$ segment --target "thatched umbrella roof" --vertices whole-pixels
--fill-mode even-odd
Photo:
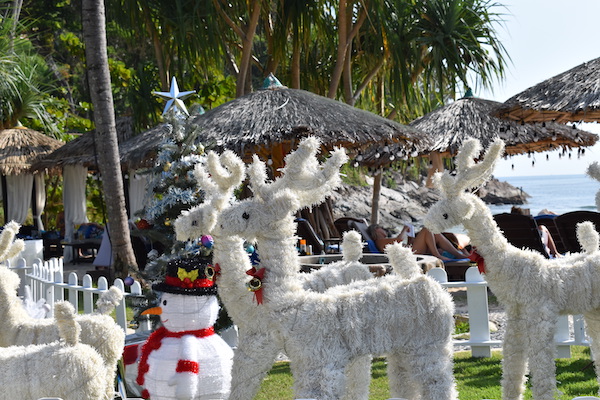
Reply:
[[[199,129],[198,141],[207,147],[218,150],[229,149],[247,160],[255,153],[265,157],[272,156],[274,148],[281,149],[286,153],[303,137],[314,136],[320,138],[326,149],[331,149],[335,146],[342,146],[348,149],[363,149],[375,143],[398,142],[409,148],[421,146],[425,135],[415,129],[335,100],[329,99],[303,90],[286,88],[281,86],[256,91],[223,104],[196,117],[192,121]]]
[[[170,136],[172,129],[171,124],[162,123],[140,134],[135,136],[124,142],[119,144],[119,150],[122,166],[127,170],[131,170],[150,167],[153,165],[160,146],[164,139]]]
[[[558,122],[577,121],[594,122],[600,121],[600,57],[577,66],[569,70],[544,81],[508,99],[499,111],[499,115],[504,118],[508,118],[516,121],[535,122],[554,121]]]
[[[93,132],[88,132],[74,139],[55,151],[42,158],[32,165],[32,170],[48,170],[59,174],[64,165],[81,165],[91,169],[97,169],[97,161],[95,153],[94,135]],[[127,170],[150,166],[153,162],[153,158],[156,154],[160,143],[163,139],[170,131],[169,125],[165,124],[160,124],[153,128],[129,139],[119,144],[119,150],[122,168]]]
[[[62,142],[31,129],[23,127],[16,127],[0,131],[0,172],[2,175],[19,174],[27,172],[33,163],[37,160],[63,145]]]
[[[533,152],[540,152],[560,148],[586,147],[594,145],[598,139],[598,135],[553,122],[537,123],[522,123],[510,120],[505,120],[494,116],[503,103],[472,97],[465,97],[425,115],[413,121],[409,125],[429,134],[434,142],[431,150],[443,153],[454,155],[465,139],[470,138],[477,138],[485,149],[495,138],[500,137],[506,143],[506,154],[519,154]]]
[[[36,171],[47,170],[51,173],[60,173],[63,166],[70,165],[81,165],[94,168],[96,163],[94,157],[94,138],[93,133],[89,132],[81,135],[66,143],[61,147],[43,157],[39,158],[31,167],[31,170]]]

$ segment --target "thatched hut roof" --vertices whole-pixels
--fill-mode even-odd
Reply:
[[[505,120],[494,116],[502,103],[473,97],[465,97],[425,115],[413,121],[409,125],[427,133],[434,142],[431,150],[443,153],[455,154],[462,142],[468,138],[477,138],[485,148],[496,138],[500,137],[506,143],[506,154],[519,154],[533,152],[540,152],[560,148],[586,147],[594,145],[598,139],[597,135],[569,126],[553,122],[537,123],[522,123],[510,120]]]
[[[81,165],[94,168],[96,164],[94,156],[94,138],[93,133],[88,132],[66,143],[61,147],[43,157],[39,158],[31,167],[31,171],[36,171],[47,170],[52,173],[60,173],[64,165]]]
[[[64,165],[81,165],[91,169],[97,169],[97,160],[95,155],[94,132],[88,132],[74,139],[55,151],[40,159],[32,165],[32,170],[36,171],[43,170],[49,170],[55,173],[59,173]],[[168,125],[164,124],[160,124],[153,128],[129,139],[119,143],[119,150],[122,168],[127,170],[150,166],[157,151],[159,144],[162,140],[170,131]]]
[[[161,144],[166,137],[170,136],[172,130],[172,126],[166,123],[162,123],[140,134],[135,136],[124,142],[119,144],[119,148],[121,163],[125,170],[131,170],[150,167],[154,164],[155,159]]]
[[[577,66],[569,70],[544,81],[508,99],[498,112],[499,116],[517,121],[534,122],[554,121],[563,123],[569,121],[576,122],[580,121],[591,122],[600,121],[600,57]]]
[[[3,175],[15,174],[20,174],[28,171],[32,164],[37,160],[63,145],[62,142],[31,129],[23,127],[16,127],[0,131],[0,173]]]
[[[375,143],[398,142],[408,147],[420,146],[425,135],[415,129],[335,100],[329,99],[303,90],[278,87],[256,91],[223,104],[196,117],[192,121],[199,129],[198,141],[207,147],[219,150],[230,149],[247,160],[254,153],[267,157],[275,145],[283,145],[284,150],[293,148],[301,138],[308,136],[319,137],[326,149],[331,149],[335,146],[342,146],[351,149],[363,149]]]

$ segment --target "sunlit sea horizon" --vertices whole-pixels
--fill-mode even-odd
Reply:
[[[557,214],[560,214],[571,211],[582,210],[597,211],[595,200],[596,194],[600,188],[600,182],[594,180],[585,174],[579,175],[530,176],[508,177],[496,177],[498,180],[507,182],[530,195],[526,204],[522,205],[523,208],[529,208],[532,215],[537,215],[542,209],[547,209]],[[490,210],[495,214],[510,211],[511,205],[490,205]]]

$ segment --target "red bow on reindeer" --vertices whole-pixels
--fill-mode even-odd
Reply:
[[[473,262],[477,263],[478,269],[481,274],[485,274],[485,265],[484,258],[474,250],[471,253],[468,258]]]
[[[266,271],[264,267],[257,270],[253,267],[245,273],[253,277],[247,284],[248,289],[254,293],[254,297],[257,303],[258,304],[262,304],[262,288],[262,280]]]

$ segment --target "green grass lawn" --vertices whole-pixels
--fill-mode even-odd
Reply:
[[[460,400],[500,399],[501,395],[500,385],[501,375],[501,352],[495,351],[491,358],[476,358],[470,357],[470,352],[457,352],[455,358],[454,372],[458,387]],[[570,400],[577,396],[590,395],[597,395],[598,387],[593,368],[590,364],[590,353],[588,347],[572,347],[572,359],[557,359],[557,376],[558,386],[562,394],[558,399],[565,400]],[[294,399],[292,390],[293,380],[287,362],[277,362],[263,382],[260,391],[254,400],[287,400]],[[390,398],[387,381],[385,359],[379,358],[374,361],[372,368],[372,378],[370,390],[370,400],[385,400]],[[529,384],[524,399],[531,399]]]

